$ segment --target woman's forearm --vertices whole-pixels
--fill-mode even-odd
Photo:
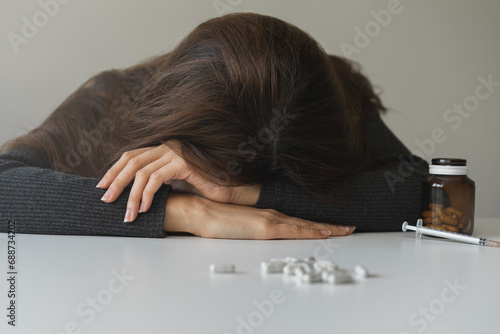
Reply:
[[[165,232],[187,232],[199,236],[209,238],[244,239],[311,239],[326,238],[331,235],[342,236],[350,234],[354,231],[354,227],[348,226],[334,226],[327,224],[323,224],[288,216],[274,210],[253,208],[248,206],[216,202],[198,195],[188,194],[177,194],[173,193],[169,197],[166,205],[164,225]]]
[[[0,218],[1,224],[0,231],[5,232],[7,227],[3,222],[7,220],[15,220],[18,233],[51,234],[129,236],[136,237],[164,237],[163,222],[166,198],[171,186],[164,186],[157,193],[152,207],[148,213],[140,216],[136,222],[128,224],[123,222],[123,217],[126,207],[129,189],[126,189],[122,196],[112,204],[103,203],[100,199],[105,191],[95,188],[98,179],[83,177],[61,173],[51,169],[43,161],[42,157],[34,151],[26,150],[8,154],[0,155]]]

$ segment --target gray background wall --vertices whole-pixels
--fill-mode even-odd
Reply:
[[[412,151],[418,151],[427,161],[434,157],[463,157],[469,160],[471,178],[475,179],[477,188],[476,207],[478,217],[500,217],[500,183],[497,171],[499,165],[500,86],[479,89],[476,98],[476,87],[481,84],[480,78],[500,83],[500,0],[399,0],[372,0],[368,1],[336,0],[309,1],[289,0],[185,0],[181,1],[63,0],[44,0],[39,1],[1,0],[0,5],[0,143],[24,133],[36,126],[68,95],[90,76],[102,70],[129,66],[142,59],[169,51],[193,28],[202,21],[220,14],[213,5],[226,4],[225,10],[258,12],[279,17],[300,27],[316,38],[329,53],[342,54],[342,47],[348,44],[357,49],[348,56],[362,64],[365,73],[383,90],[382,97],[391,110],[383,119]],[[15,48],[9,39],[14,33],[25,40]],[[460,103],[468,108],[462,116],[452,109]],[[29,30],[27,21],[38,25],[37,31]],[[391,13],[390,19],[381,13]]]

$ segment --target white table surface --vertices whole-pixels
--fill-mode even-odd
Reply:
[[[1,333],[222,333],[455,333],[498,333],[500,329],[500,291],[498,284],[500,273],[500,249],[426,238],[416,242],[413,232],[363,233],[320,241],[316,240],[300,241],[284,240],[266,241],[216,240],[185,236],[168,237],[164,239],[29,235],[17,235],[17,315],[15,328],[7,325],[7,281],[3,278],[0,285]],[[284,282],[280,274],[264,275],[260,273],[260,261],[287,256],[302,258],[313,256],[334,261],[342,268],[352,271],[357,264],[365,265],[374,275],[364,281],[343,285],[317,284],[297,286]],[[477,219],[474,234],[500,240],[500,218]],[[235,263],[237,274],[210,274],[209,265],[215,263]],[[0,268],[7,277],[7,234],[0,234]],[[129,276],[121,282],[115,276],[122,272]]]

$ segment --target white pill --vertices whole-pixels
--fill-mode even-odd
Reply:
[[[282,273],[286,263],[284,261],[280,260],[273,260],[269,261],[265,261],[261,263],[261,268],[263,272],[270,273]]]
[[[321,270],[321,272],[320,270],[321,276],[323,280],[324,281],[328,281],[328,277],[329,275],[334,273],[334,271],[332,270]]]
[[[280,265],[284,265],[283,266],[287,264],[287,262],[283,259],[271,259],[270,262],[272,263],[276,263]]]
[[[235,265],[233,264],[211,264],[210,267],[210,271],[216,273],[234,273],[235,271]]]
[[[314,263],[314,269],[317,270],[324,270],[333,271],[338,269],[338,265],[335,263],[330,261],[324,260],[318,260],[318,261]]]
[[[286,265],[285,265],[283,269],[283,273],[288,276],[293,276],[295,275],[294,271],[295,267],[293,265],[289,264],[288,264]]]
[[[309,263],[300,261],[289,265],[295,269],[293,270],[297,271],[298,270],[305,273],[311,273],[309,272],[313,271],[313,266]]]
[[[312,262],[303,262],[298,265],[302,266],[307,272],[310,272],[314,270],[314,266]]]
[[[302,261],[296,261],[298,262],[290,263],[286,264],[283,269],[283,273],[286,275],[290,275],[293,276],[297,274],[295,270],[299,270],[302,272],[307,273],[311,271],[312,271],[312,266],[311,266],[306,263]],[[301,268],[299,269],[296,268]]]
[[[318,282],[322,281],[322,277],[320,272],[309,272],[311,273],[307,273],[301,276],[301,280],[308,283]]]
[[[290,257],[285,257],[283,260],[287,263],[294,263],[300,261],[296,258]]]
[[[295,267],[293,272],[294,272],[295,275],[301,277],[307,273],[304,269],[303,267],[297,266],[299,267]]]
[[[369,274],[368,270],[363,266],[361,265],[357,265],[354,270],[355,274],[359,277],[364,278],[366,278]]]
[[[343,270],[336,270],[328,275],[328,282],[329,282],[333,284],[338,284],[347,283],[352,281],[352,278],[350,274]]]

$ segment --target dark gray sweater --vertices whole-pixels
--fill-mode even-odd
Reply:
[[[105,191],[95,187],[99,180],[61,173],[49,168],[47,157],[32,148],[20,148],[0,156],[0,232],[6,232],[8,220],[15,220],[17,233],[126,236],[141,237],[164,237],[163,224],[165,205],[171,187],[164,184],[156,194],[151,209],[146,213],[142,214],[132,223],[123,223],[130,187],[126,188],[117,201],[111,204],[103,203],[100,199]],[[404,220],[414,221],[419,217],[421,186],[422,181],[427,175],[427,165],[425,161],[411,155],[407,149],[384,124],[377,112],[371,112],[366,123],[371,154],[377,162],[372,170],[360,174],[347,181],[343,180],[331,185],[332,189],[338,196],[338,202],[334,205],[323,202],[291,182],[277,180],[263,184],[260,196],[255,208],[272,208],[286,214],[314,221],[358,226],[356,231],[399,231]]]

